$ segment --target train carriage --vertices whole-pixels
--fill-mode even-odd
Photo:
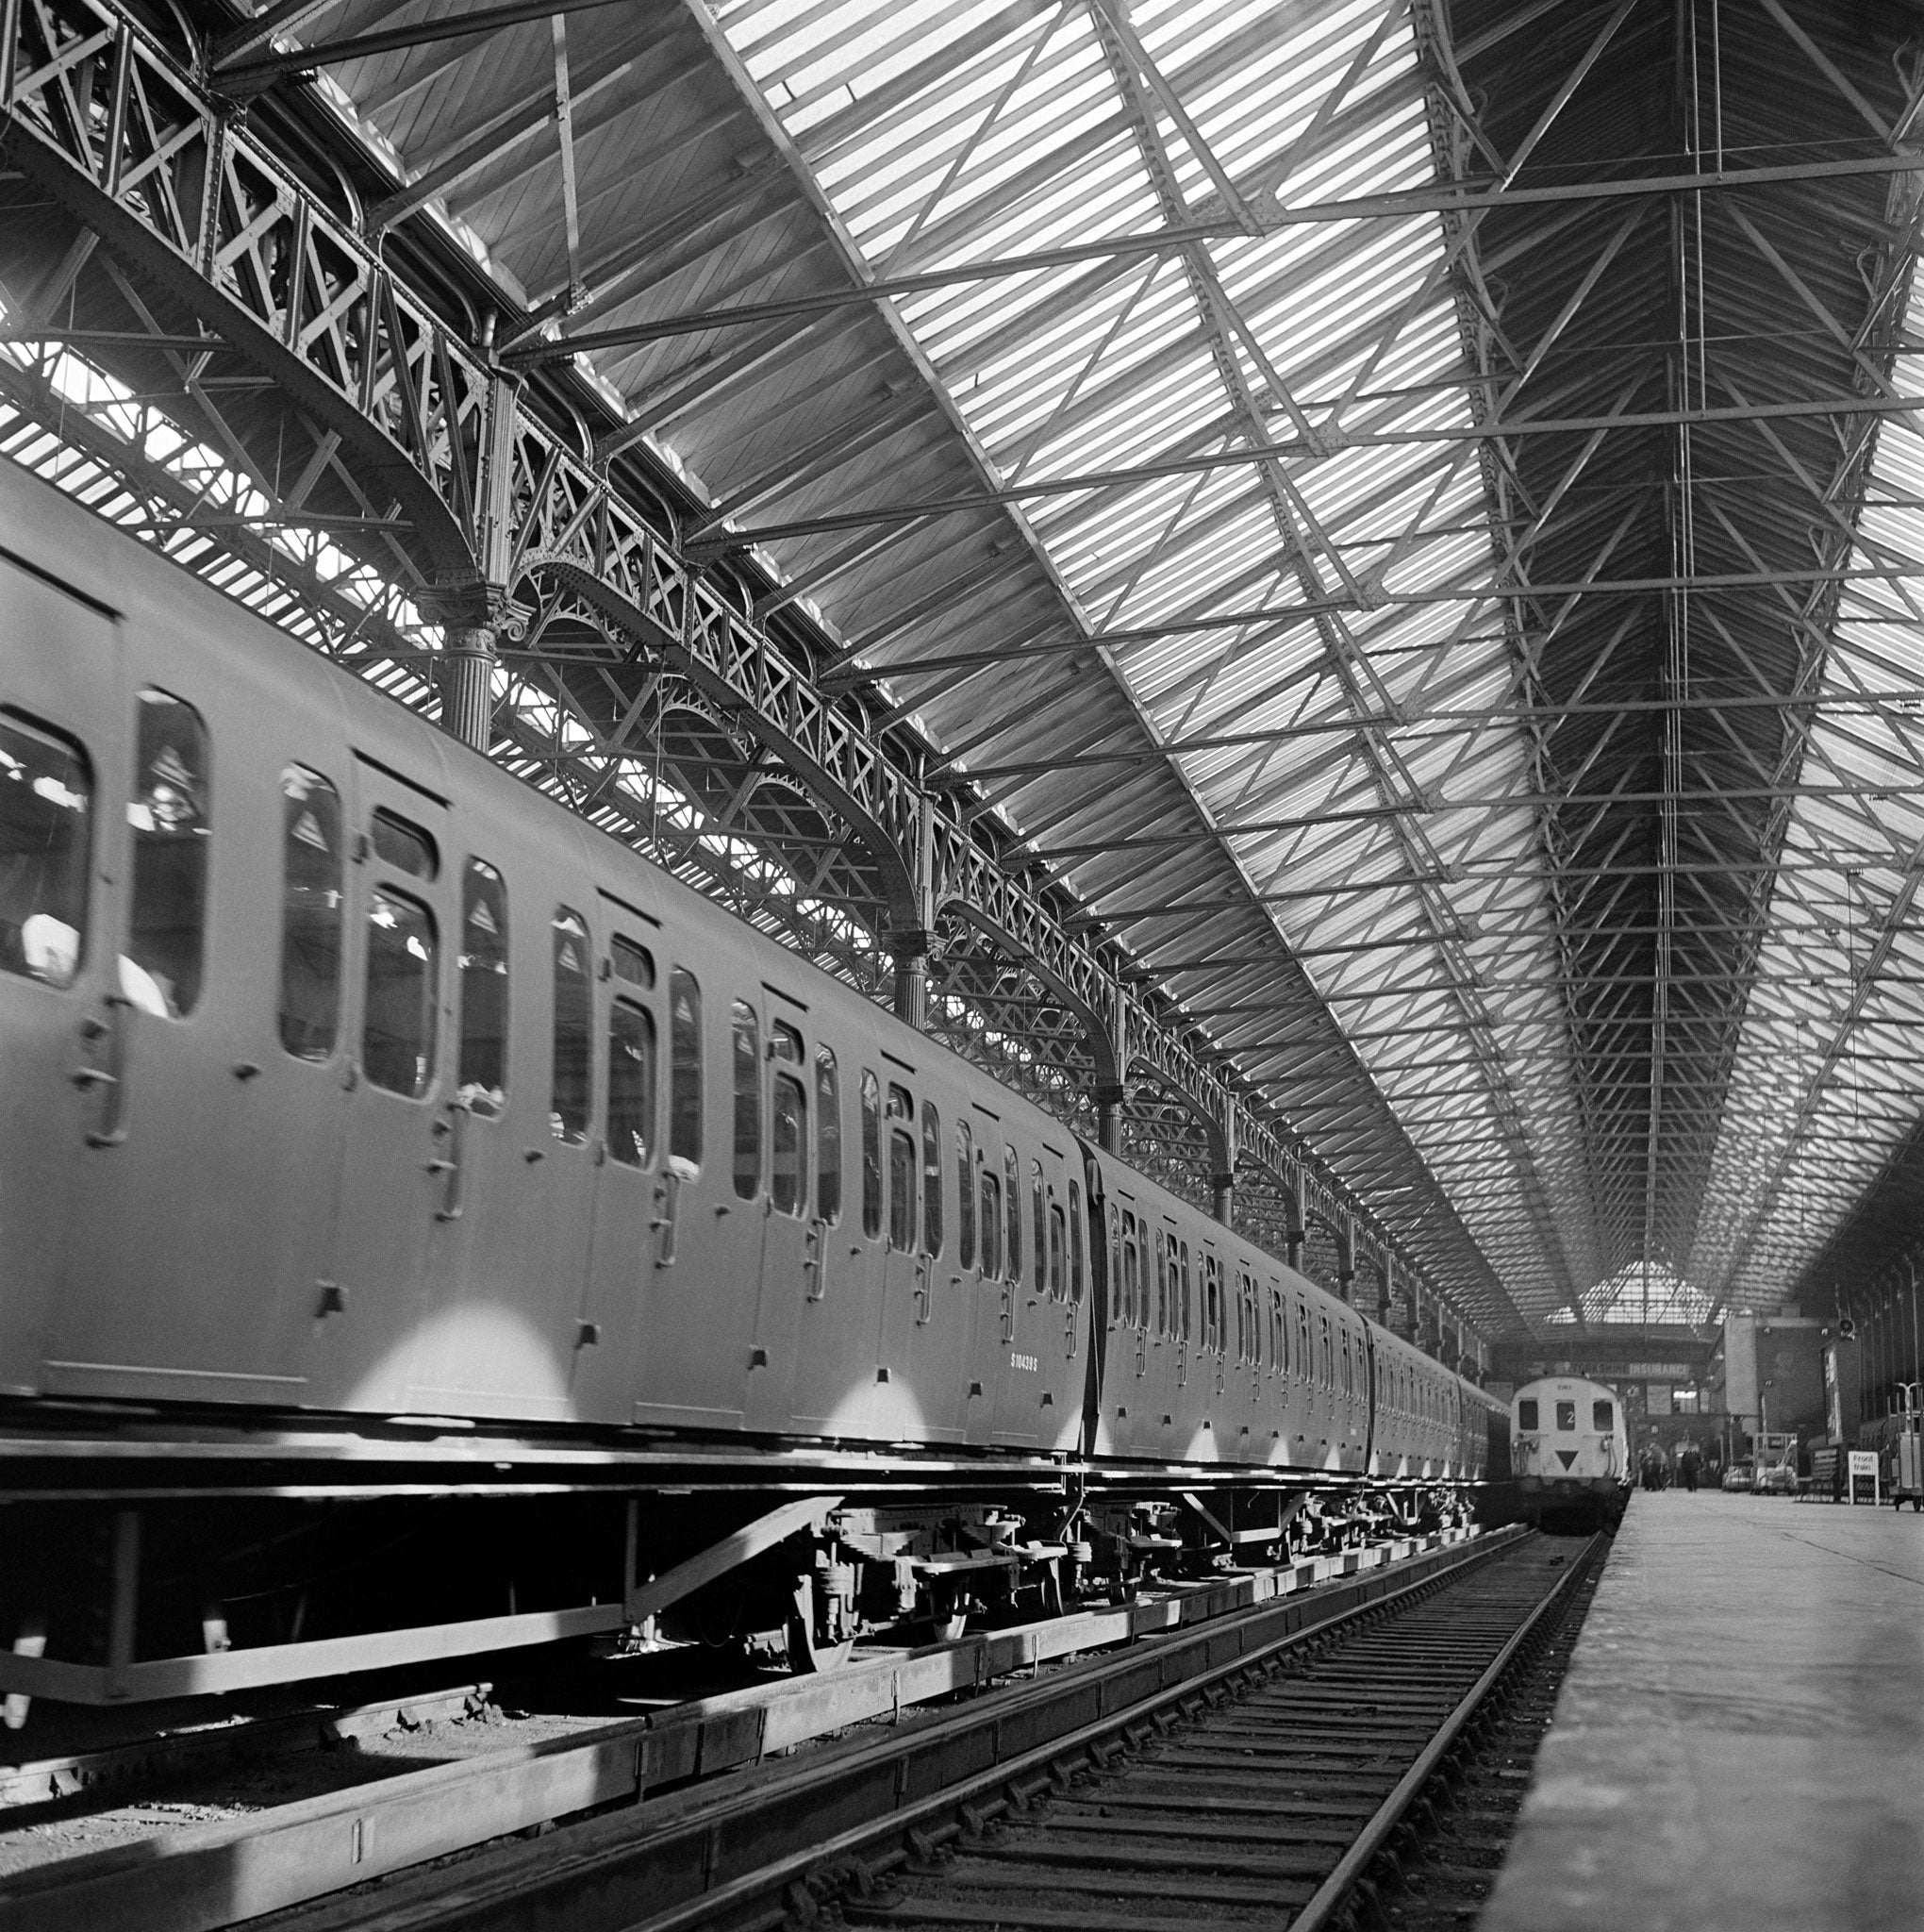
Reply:
[[[620,1474],[642,1443],[666,1496],[719,1444],[743,1445],[729,1483],[737,1515],[771,1499],[744,1470],[881,1499],[810,1518],[814,1563],[843,1578],[846,1635],[868,1564],[895,1606],[930,1601],[930,1565],[1074,1561],[1099,1514],[1119,1547],[1178,1547],[1188,1559],[1299,1539],[1292,1496],[1372,1493],[1378,1519],[1415,1522],[1484,1474],[1486,1398],[1436,1361],[685,885],[31,479],[0,468],[0,1399],[16,1443],[85,1404],[103,1438],[160,1416],[183,1468],[215,1434],[229,1457],[323,1424],[303,1454],[394,1460],[397,1430],[488,1431],[511,1482],[568,1454]],[[687,1525],[640,1560],[673,1567]]]
[[[1529,1523],[1578,1527],[1616,1526],[1627,1502],[1632,1480],[1625,1413],[1620,1397],[1607,1385],[1575,1377],[1551,1377],[1526,1384],[1512,1395],[1511,1454],[1520,1517]]]

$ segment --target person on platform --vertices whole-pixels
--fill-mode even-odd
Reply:
[[[1695,1444],[1685,1444],[1678,1461],[1678,1472],[1685,1491],[1694,1494],[1699,1486],[1700,1459]]]

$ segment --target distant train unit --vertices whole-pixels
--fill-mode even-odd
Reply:
[[[1632,1483],[1626,1420],[1621,1400],[1610,1387],[1588,1380],[1564,1377],[1533,1381],[1515,1391],[1511,1407],[1511,1464],[1523,1520],[1570,1527],[1615,1527],[1624,1509]]]
[[[1469,1382],[637,855],[29,477],[0,465],[0,1462],[64,1470],[103,1513],[16,1514],[0,1612],[54,1657],[99,1623],[96,1576],[140,1597],[108,1620],[136,1650],[277,1643],[290,1653],[367,1614],[339,1580],[368,1549],[336,1524],[296,1563],[315,1505],[378,1467],[384,1506],[415,1507],[422,1461],[438,1459],[448,1495],[516,1492],[512,1544],[482,1531],[390,1569],[446,1618],[456,1577],[486,1573],[522,1624],[530,1601],[700,1611],[731,1640],[783,1625],[801,1663],[883,1622],[1046,1601],[1181,1553],[1287,1551],[1364,1524],[1458,1519],[1503,1432],[1503,1410]],[[548,1535],[528,1495],[594,1491],[625,1511]],[[192,1524],[148,1520],[137,1463]],[[10,1657],[0,1626],[0,1689],[44,1681]],[[755,1596],[728,1602],[729,1550]]]

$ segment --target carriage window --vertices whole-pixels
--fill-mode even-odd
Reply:
[[[301,766],[289,766],[280,775],[283,808],[283,904],[278,1015],[279,1037],[285,1051],[297,1058],[319,1062],[332,1055],[338,1033],[342,938],[341,816],[339,793],[326,779]],[[0,780],[7,776],[4,749],[0,749]],[[0,785],[0,809],[4,809],[5,787]],[[0,725],[0,747],[5,745],[5,727]]]
[[[363,1068],[371,1084],[411,1098],[424,1094],[431,1081],[436,1033],[436,932],[431,913],[419,903],[377,888],[371,894],[368,916],[367,977],[362,1051]]]
[[[1184,1241],[1180,1248],[1181,1269],[1181,1291],[1180,1330],[1181,1340],[1186,1343],[1191,1337],[1192,1327],[1191,1310],[1192,1307],[1191,1265],[1190,1253],[1187,1243]]]
[[[1168,1334],[1169,1254],[1165,1231],[1158,1226],[1154,1239],[1154,1267],[1155,1299],[1153,1327],[1157,1334]]]
[[[1205,1345],[1214,1352],[1221,1352],[1224,1345],[1224,1311],[1222,1306],[1222,1278],[1220,1262],[1214,1255],[1204,1257]]]
[[[61,987],[71,984],[79,965],[89,888],[89,815],[92,776],[80,748],[29,727],[14,717],[0,717],[0,970]]]
[[[871,1239],[880,1233],[882,1210],[880,1114],[880,1094],[878,1083],[872,1072],[864,1069],[860,1084],[863,1196],[862,1219],[864,1234]]]
[[[1559,1401],[1555,1405],[1557,1432],[1562,1433],[1574,1432],[1577,1426],[1575,1401]]]
[[[745,1199],[754,1198],[759,1182],[761,1124],[759,1029],[756,1012],[745,1002],[738,1000],[732,1004],[731,1031],[734,1091],[733,1182],[736,1196]]]
[[[1107,1207],[1108,1237],[1108,1271],[1107,1275],[1108,1319],[1111,1325],[1115,1324],[1120,1313],[1121,1256],[1119,1210],[1112,1201]]]
[[[1327,1313],[1319,1316],[1320,1331],[1319,1377],[1320,1385],[1326,1389],[1334,1388],[1334,1375],[1331,1324]]]
[[[416,878],[432,881],[439,873],[438,851],[433,838],[423,828],[386,808],[376,808],[372,814],[372,843],[375,857],[383,862]]]
[[[135,1005],[163,1017],[183,1018],[195,1008],[201,989],[208,863],[209,797],[206,728],[193,708],[165,692],[149,690],[140,693],[136,772],[127,815],[133,834],[131,901],[123,991]]]
[[[771,1111],[771,1200],[776,1211],[800,1216],[806,1207],[806,1098],[801,1082],[784,1074],[778,1074],[773,1080]]]
[[[1138,1325],[1139,1319],[1137,1303],[1139,1262],[1136,1221],[1133,1213],[1125,1212],[1122,1216],[1121,1254],[1122,1303],[1122,1319],[1125,1325],[1133,1327]]]
[[[1015,1149],[1005,1146],[1004,1168],[1007,1233],[1005,1255],[1008,1280],[1013,1283],[1020,1283],[1022,1264],[1020,1163]]]
[[[609,1051],[605,1136],[610,1158],[622,1164],[637,1168],[646,1166],[650,1157],[655,1107],[656,1034],[654,1017],[646,1008],[619,997],[611,1003],[609,1013]]]
[[[1065,1271],[1066,1226],[1064,1209],[1053,1203],[1048,1209],[1049,1226],[1049,1291],[1052,1296],[1059,1301],[1066,1299]]]
[[[552,922],[554,982],[551,1131],[566,1144],[580,1144],[586,1141],[590,1103],[591,1065],[591,988],[589,971],[590,948],[587,924],[580,914],[566,907],[557,907]]]
[[[507,913],[504,880],[495,869],[471,856],[463,871],[462,928],[458,958],[460,1027],[457,1084],[462,1097],[477,1113],[496,1114],[505,1101],[508,1012]]]
[[[1002,1267],[1002,1207],[1000,1179],[986,1164],[981,1172],[979,1191],[981,1244],[981,1269],[985,1278],[993,1278],[1000,1274]]]
[[[675,967],[670,976],[671,1077],[669,1141],[670,1157],[698,1170],[702,1159],[704,1125],[701,993],[695,977],[684,968]]]
[[[800,1066],[804,1059],[804,1048],[801,1035],[795,1027],[780,1021],[771,1021],[769,1050],[771,1058]]]
[[[923,1203],[922,1247],[926,1256],[935,1257],[941,1253],[944,1236],[942,1207],[940,1126],[938,1111],[933,1104],[924,1101],[921,1115]]]
[[[1070,1288],[1071,1303],[1080,1307],[1085,1295],[1085,1263],[1084,1245],[1085,1236],[1079,1188],[1077,1182],[1070,1181],[1069,1191]]]
[[[1270,1293],[1271,1339],[1271,1365],[1277,1372],[1286,1376],[1289,1371],[1288,1327],[1286,1307],[1281,1290],[1273,1287]]]
[[[1032,1161],[1032,1181],[1031,1199],[1034,1249],[1034,1271],[1031,1278],[1037,1294],[1043,1293],[1047,1278],[1044,1181],[1040,1161]]]
[[[1346,1327],[1339,1330],[1340,1374],[1341,1390],[1346,1398],[1352,1398],[1354,1394],[1353,1368],[1351,1346],[1351,1336]]]
[[[1601,1432],[1608,1432],[1614,1427],[1614,1410],[1612,1403],[1606,1400],[1593,1403],[1593,1428]]]
[[[967,1120],[958,1120],[956,1126],[956,1169],[958,1188],[958,1264],[965,1269],[972,1267],[975,1259],[975,1178],[973,1169],[972,1132]]]
[[[1311,1320],[1306,1305],[1300,1297],[1296,1302],[1297,1328],[1296,1372],[1297,1378],[1306,1383],[1314,1380]]]
[[[888,1155],[888,1238],[891,1248],[907,1253],[913,1245],[917,1158],[912,1128],[897,1124],[890,1128]],[[887,1112],[891,1123],[913,1123],[914,1115],[912,1097],[905,1090],[891,1084],[888,1091]]]
[[[1526,1398],[1518,1402],[1517,1420],[1518,1430],[1536,1431],[1540,1425],[1539,1404],[1535,1398]]]
[[[818,1047],[816,1057],[817,1138],[817,1211],[821,1220],[832,1225],[839,1223],[841,1213],[842,1134],[838,1097],[838,1079],[836,1057],[828,1047]]]
[[[622,937],[616,936],[611,939],[611,963],[614,975],[629,984],[651,991],[656,984],[655,960],[648,949]]]

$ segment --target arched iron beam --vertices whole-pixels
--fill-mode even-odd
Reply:
[[[996,917],[993,912],[965,897],[953,894],[938,899],[935,905],[936,921],[952,916],[982,935],[1020,965],[1083,1024],[1095,1071],[1094,1079],[1099,1087],[1120,1084],[1121,1076],[1116,1052],[1110,1009],[1090,1002],[1069,976],[1016,929]]]
[[[364,474],[391,493],[410,525],[427,576],[456,605],[480,593],[476,538],[491,375],[290,173],[224,119],[138,24],[98,0],[65,0],[61,7],[7,8],[8,34],[0,45],[0,153],[128,263],[215,330],[224,346],[261,369],[299,407],[338,435]],[[107,112],[76,112],[76,78],[85,74]]]
[[[1212,1112],[1205,1099],[1160,1068],[1145,1065],[1138,1070],[1132,1068],[1136,1087],[1148,1085],[1183,1107],[1204,1131],[1212,1178],[1233,1172],[1235,1155],[1230,1129],[1221,1115]]]
[[[525,577],[563,585],[650,651],[718,709],[733,726],[767,748],[821,805],[852,825],[853,835],[875,867],[891,920],[903,925],[919,924],[923,897],[908,854],[892,829],[804,735],[787,728],[765,709],[745,702],[742,691],[698,643],[714,613],[701,611],[691,596],[688,601],[688,618],[680,634],[665,625],[658,611],[651,611],[572,556],[537,553],[520,559]]]

